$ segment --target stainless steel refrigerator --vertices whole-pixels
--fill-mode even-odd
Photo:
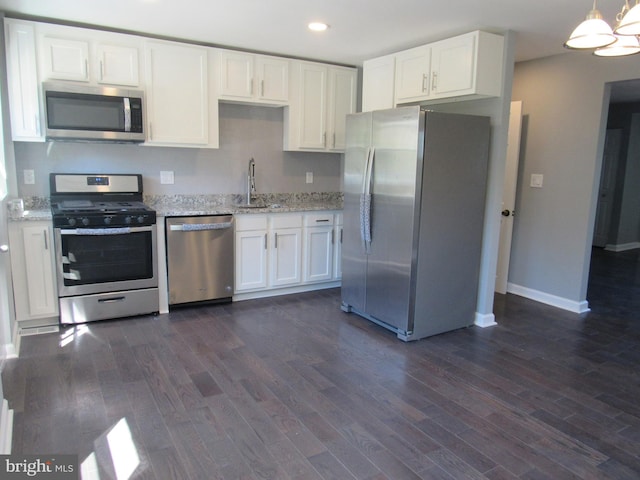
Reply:
[[[395,332],[401,340],[410,341],[472,325],[475,318],[480,265],[490,136],[489,117],[430,112],[415,106],[349,115],[347,119],[347,140],[344,171],[344,224],[342,254],[342,310],[356,313]]]

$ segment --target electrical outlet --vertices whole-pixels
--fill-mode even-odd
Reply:
[[[161,171],[160,174],[160,183],[163,184],[174,184],[174,172],[172,171]]]
[[[312,184],[313,182],[313,172],[306,172],[306,183],[308,184]]]
[[[24,171],[23,169],[23,174],[24,184],[27,185],[31,185],[35,184],[35,173],[33,169],[25,169]]]

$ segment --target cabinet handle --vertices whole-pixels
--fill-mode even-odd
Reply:
[[[89,75],[88,74],[88,59],[85,59],[85,67],[84,74],[85,72],[85,76],[87,79]]]
[[[331,240],[331,244],[334,245],[335,243],[335,229],[332,228]]]
[[[428,76],[427,74],[423,74],[422,87],[422,92],[426,92],[428,88]]]
[[[335,149],[336,147],[336,135],[334,131],[333,136],[333,147],[331,147]]]
[[[433,72],[432,77],[432,84],[431,88],[432,90],[436,90],[437,86],[437,72]]]
[[[315,219],[316,223],[328,222],[331,220],[327,219],[316,219],[316,221]]]
[[[274,248],[277,249],[278,247],[278,235],[276,232],[274,235]]]
[[[340,232],[340,244],[344,243],[343,242],[343,230],[341,227]]]
[[[149,139],[152,140],[153,140],[153,135],[152,124],[153,123],[149,122]]]
[[[268,246],[267,241],[267,233],[265,233],[264,236],[264,248],[266,251]]]
[[[261,80],[261,97],[264,97],[264,80]]]
[[[100,80],[103,81],[104,79],[104,67],[102,59],[100,62]]]
[[[43,238],[44,236],[44,249],[47,250],[49,249],[48,245],[48,241],[47,230],[45,229],[43,233],[44,233]]]
[[[322,143],[325,148],[326,146],[326,132],[324,132],[323,135],[323,139]]]
[[[253,96],[254,92],[254,85],[255,79],[252,78],[252,79],[250,83],[250,95]]]

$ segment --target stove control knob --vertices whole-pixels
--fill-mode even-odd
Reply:
[[[128,216],[124,218],[124,220],[125,224],[130,225],[132,221],[132,217]]]
[[[68,225],[73,226],[77,225],[76,224],[76,219],[74,218],[68,218]]]
[[[141,224],[143,223],[145,219],[144,220],[144,216],[139,216],[137,217],[137,221],[140,225]]]
[[[89,225],[90,222],[88,218],[84,217],[83,219],[82,217],[82,224],[85,226]]]
[[[108,225],[111,224],[112,220],[112,218],[110,217],[104,217],[103,222],[104,220],[104,224]]]

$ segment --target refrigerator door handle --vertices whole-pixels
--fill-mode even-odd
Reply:
[[[372,179],[375,154],[375,148],[370,148],[367,163],[367,167],[365,175],[363,199],[361,203],[363,239],[365,254],[370,254],[371,250],[372,233],[371,228],[371,218],[372,196],[371,192],[372,188]]]

